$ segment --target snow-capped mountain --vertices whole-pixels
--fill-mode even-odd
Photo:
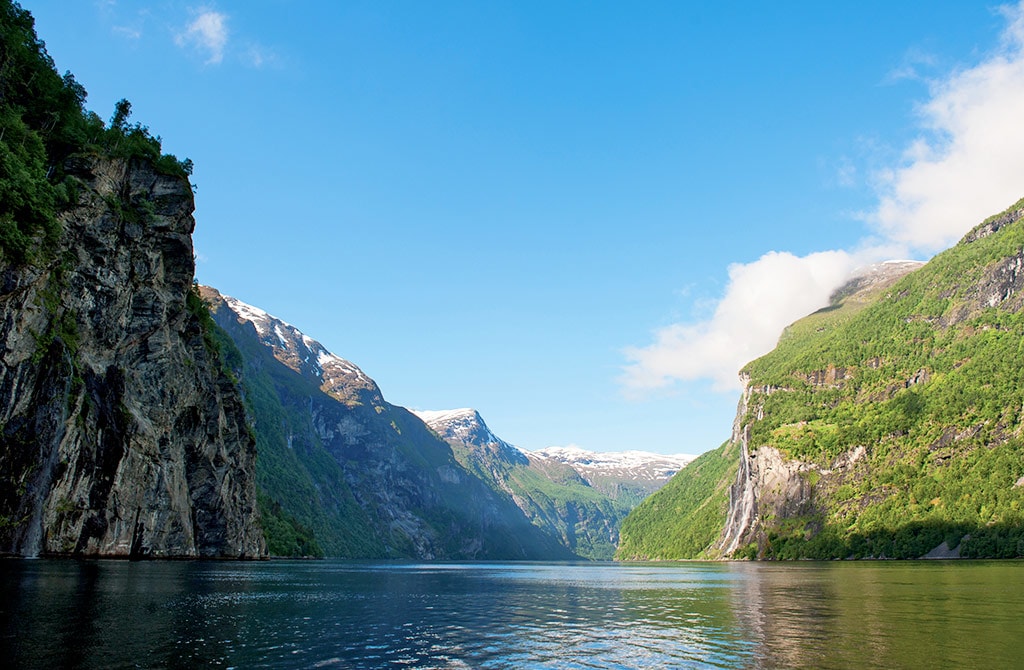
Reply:
[[[530,457],[555,460],[573,466],[592,486],[599,478],[612,478],[635,482],[649,482],[660,486],[669,480],[672,476],[696,457],[684,454],[666,455],[634,450],[618,452],[596,452],[585,450],[575,446],[563,447],[554,446],[538,450],[527,452]]]
[[[643,499],[666,483],[671,476],[693,458],[685,455],[668,456],[638,451],[611,453],[596,453],[573,447],[554,447],[532,452],[519,449],[494,434],[475,409],[464,408],[455,410],[415,412],[434,432],[450,444],[457,458],[466,468],[482,477],[497,491],[508,495],[536,525],[555,536],[568,548],[582,556],[598,559],[611,559],[617,546],[619,525],[628,512]]]
[[[253,325],[262,343],[272,349],[275,358],[303,376],[314,375],[321,380],[321,390],[346,403],[358,402],[361,393],[379,396],[380,391],[375,382],[354,364],[328,351],[322,344],[306,335],[290,324],[238,299],[224,295],[223,300],[237,316]]]
[[[444,440],[450,442],[456,441],[470,447],[481,448],[497,448],[503,457],[512,462],[528,463],[527,455],[520,449],[496,436],[489,428],[476,410],[469,408],[436,411],[422,410],[411,410]]]
[[[488,427],[479,413],[471,407],[451,410],[412,410],[416,415],[441,437],[447,441],[457,441],[468,446],[482,447],[489,445],[500,447],[503,451],[533,460],[563,463],[573,468],[593,487],[610,480],[637,484],[650,491],[655,490],[664,484],[679,470],[696,457],[684,454],[667,455],[635,450],[616,452],[592,452],[575,446],[561,447],[555,446],[533,451],[522,450],[495,435]]]
[[[512,446],[497,437],[487,426],[477,411],[470,408],[436,411],[424,410],[411,410],[442,437],[446,439],[457,439],[464,442],[478,444],[499,443],[510,447]]]
[[[531,523],[514,502],[458,463],[450,446],[409,411],[386,401],[376,383],[354,364],[334,354],[295,327],[255,307],[205,286],[198,289],[214,321],[235,347],[221,349],[245,391],[258,448],[257,477],[265,502],[262,510],[272,529],[271,552],[282,556],[307,555],[303,548],[318,544],[327,556],[350,557],[437,559],[567,559],[574,554],[553,537]]]

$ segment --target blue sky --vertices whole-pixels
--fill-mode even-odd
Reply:
[[[122,96],[133,102],[134,118],[163,138],[165,150],[195,161],[198,279],[292,323],[375,378],[390,402],[418,409],[477,408],[500,437],[528,449],[574,444],[589,449],[701,453],[728,438],[739,392],[736,372],[744,362],[769,350],[783,325],[822,305],[832,288],[858,266],[889,257],[929,258],[983,218],[1024,197],[1024,21],[1022,7],[956,2],[651,3],[230,1],[215,2],[25,1],[60,72],[70,69],[89,92],[88,106],[107,119]]]

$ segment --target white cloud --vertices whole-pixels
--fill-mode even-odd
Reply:
[[[655,332],[655,342],[647,347],[626,349],[626,355],[630,362],[622,380],[628,390],[642,391],[670,386],[674,381],[711,380],[716,391],[740,388],[736,372],[747,362],[771,350],[786,325],[826,304],[831,293],[859,263],[857,256],[843,251],[826,251],[799,257],[789,253],[772,251],[753,263],[730,265],[728,286],[711,319],[697,323],[672,325]]]
[[[207,57],[205,63],[210,64],[218,64],[222,62],[228,42],[229,32],[227,25],[227,15],[210,9],[202,9],[197,12],[195,18],[174,38],[179,47],[193,47],[204,53]]]
[[[244,62],[251,67],[258,69],[268,67],[280,67],[280,60],[276,52],[256,43],[248,45],[243,54]]]
[[[112,31],[120,36],[130,40],[137,41],[141,39],[143,35],[141,27],[124,25],[112,26]]]
[[[937,59],[931,54],[927,53],[915,48],[908,51],[904,56],[903,61],[899,66],[888,73],[886,80],[889,83],[895,83],[904,80],[922,80],[926,78],[921,74],[921,70],[925,68],[929,69],[937,66]]]
[[[884,237],[930,254],[955,243],[969,228],[991,214],[1014,203],[1024,195],[1024,77],[1024,4],[1002,10],[1009,21],[999,51],[977,66],[954,73],[943,80],[931,82],[931,98],[919,107],[922,133],[904,152],[902,164],[875,175],[881,199],[877,208],[862,217]]]
[[[860,215],[875,231],[878,237],[863,241],[856,251],[825,251],[800,257],[784,252],[769,252],[753,263],[731,265],[726,292],[709,319],[671,325],[654,332],[651,345],[625,349],[627,361],[621,381],[627,391],[636,392],[669,387],[676,383],[710,379],[715,390],[739,389],[737,371],[747,362],[773,349],[784,326],[827,304],[828,297],[856,267],[882,259],[933,253],[952,244],[980,221],[1024,196],[1024,0],[1016,6],[1000,9],[1008,22],[998,49],[979,64],[930,83],[930,99],[919,107],[922,134],[904,150],[899,165],[873,175],[879,200],[875,210]],[[904,65],[889,78],[919,77],[918,66],[935,64],[926,54],[910,53]],[[838,182],[852,180],[856,172],[841,165]]]

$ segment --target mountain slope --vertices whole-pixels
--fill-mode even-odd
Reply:
[[[750,394],[743,395],[730,440],[713,451],[705,453],[680,472],[664,487],[641,504],[623,523],[619,548],[616,557],[622,560],[645,560],[714,558],[722,555],[722,534],[730,515],[730,489],[738,471],[745,428],[746,404]],[[846,321],[870,304],[880,293],[906,274],[919,268],[923,264],[915,261],[892,261],[867,267],[832,294],[830,305],[792,326],[782,337],[790,337],[794,331],[810,329],[817,333],[826,323],[833,327]]]
[[[615,558],[621,560],[658,560],[680,558],[706,558],[715,555],[714,548],[727,519],[729,499],[729,485],[735,476],[739,450],[731,440],[716,449],[700,456],[689,464],[660,489],[638,505],[622,522],[619,542]]]
[[[201,290],[217,321],[237,346],[243,361],[241,379],[255,423],[259,452],[257,472],[265,509],[279,509],[309,530],[327,555],[345,557],[403,557],[425,559],[545,559],[570,557],[569,553],[529,523],[511,502],[498,496],[457,462],[448,446],[406,409],[386,403],[378,386],[355,365],[336,356],[292,326],[253,307],[205,287]]]
[[[977,226],[960,243],[894,283],[838,296],[837,303],[790,326],[774,351],[745,367],[746,390],[739,409],[733,447],[740,453],[727,517],[716,548],[725,555],[776,558],[916,557],[929,554],[1003,558],[1024,555],[1024,386],[1021,382],[1024,351],[1024,205],[1024,200]]]
[[[448,442],[461,463],[515,503],[531,521],[580,557],[595,559],[612,559],[617,544],[621,520],[646,493],[664,483],[685,462],[685,458],[664,456],[642,452],[599,454],[575,448],[551,448],[537,452],[524,452],[493,434],[479,414],[470,408],[444,411],[420,411],[416,412],[437,434]]]

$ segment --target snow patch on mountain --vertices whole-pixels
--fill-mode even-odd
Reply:
[[[280,321],[263,310],[228,296],[223,296],[229,307],[241,318],[253,324],[259,334],[262,337],[266,335],[270,328],[270,324],[275,321]]]
[[[616,452],[594,452],[572,445],[566,447],[555,446],[527,452],[528,456],[540,459],[549,459],[570,465],[589,481],[598,476],[637,481],[666,481],[697,457],[686,454],[667,455],[635,450]]]
[[[435,411],[427,410],[411,410],[419,418],[445,440],[456,440],[469,445],[480,446],[495,444],[523,455],[521,450],[498,437],[491,431],[477,411],[471,408],[459,408],[461,409]]]
[[[468,445],[483,446],[487,444],[496,444],[516,452],[530,459],[553,461],[569,465],[591,484],[598,478],[612,479],[642,483],[664,483],[680,469],[693,460],[695,456],[683,454],[667,455],[635,450],[616,452],[596,452],[585,450],[574,445],[563,447],[553,447],[532,451],[523,450],[497,437],[487,426],[478,412],[470,408],[438,411],[412,410],[415,414],[444,439],[458,441]]]
[[[322,390],[345,402],[355,400],[354,394],[362,390],[380,394],[375,382],[367,376],[354,364],[328,351],[321,343],[306,335],[290,324],[258,308],[227,295],[223,295],[224,302],[239,318],[253,324],[263,344],[273,350],[274,357],[300,374],[312,375],[320,379]]]

